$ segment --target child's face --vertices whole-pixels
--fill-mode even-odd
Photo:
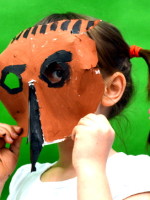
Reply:
[[[104,85],[100,71],[96,66],[98,61],[95,42],[85,34],[88,21],[84,20],[81,20],[81,26],[79,32],[71,33],[75,24],[79,23],[78,20],[73,20],[68,23],[67,29],[63,30],[63,25],[69,21],[59,21],[57,25],[52,23],[45,26],[38,26],[37,29],[34,27],[23,32],[19,39],[17,37],[0,56],[1,83],[0,92],[2,100],[11,114],[20,126],[24,128],[24,136],[27,136],[27,128],[29,125],[29,115],[32,115],[33,108],[31,106],[29,111],[30,100],[33,97],[29,97],[29,84],[33,84],[35,89],[35,93],[39,108],[39,118],[44,139],[47,142],[52,142],[66,137],[70,135],[73,128],[76,125],[80,118],[87,114],[95,111],[102,97],[104,89]],[[9,82],[9,78],[11,78],[11,83]],[[73,31],[77,31],[75,27]],[[34,122],[36,123],[36,118]]]

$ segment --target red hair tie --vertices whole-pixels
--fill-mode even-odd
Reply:
[[[140,57],[139,53],[142,48],[135,45],[131,45],[133,46],[130,46],[129,55],[130,53],[130,58],[136,57]]]

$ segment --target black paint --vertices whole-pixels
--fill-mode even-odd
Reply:
[[[31,29],[32,28],[28,28],[23,34],[23,37],[26,38],[27,38],[29,33]]]
[[[76,22],[75,23],[73,26],[71,33],[74,34],[79,34],[81,25],[82,24],[82,20],[79,20]]]
[[[43,33],[43,35],[46,31],[47,25],[42,25],[41,30],[40,28],[40,33]]]
[[[23,31],[18,35],[16,36],[15,40],[18,40],[22,34],[23,32]]]
[[[68,26],[70,22],[70,20],[66,20],[68,21],[63,22],[61,26],[61,30],[63,30],[64,31],[68,29]]]
[[[50,30],[55,31],[57,28],[57,22],[55,22],[51,24],[50,29]]]
[[[19,75],[25,71],[26,65],[25,64],[23,65],[13,65],[7,66],[2,70],[2,74],[4,74],[8,72],[9,74],[10,72],[15,74],[18,75]]]
[[[64,50],[60,50],[49,56],[43,63],[41,67],[40,74],[40,76],[39,77],[48,84],[48,87],[58,88],[63,86],[68,79],[69,81],[70,73],[70,68],[68,64],[65,62],[70,62],[72,59],[72,53]],[[59,65],[61,71],[62,77],[60,81],[56,83],[52,83],[46,75],[46,70],[48,69],[53,72],[57,71],[57,69],[53,68],[55,66],[55,62],[58,66]]]
[[[31,172],[36,171],[36,167],[35,166],[39,156],[42,149],[42,145],[44,141],[43,138],[43,133],[41,127],[40,117],[39,106],[37,100],[36,93],[34,85],[30,84],[32,85],[29,85],[29,96],[30,114],[30,128],[29,133],[30,151],[30,157],[32,166],[31,168]]]
[[[89,30],[90,27],[94,26],[94,21],[88,21],[88,23],[86,29],[87,30]]]
[[[8,93],[12,94],[16,94],[22,91],[23,88],[22,87],[23,83],[22,85],[22,77],[19,75],[22,74],[25,70],[26,66],[25,64],[23,65],[12,65],[5,67],[2,71],[2,75],[1,79],[0,84],[3,88],[7,90]],[[9,73],[13,73],[18,77],[19,81],[19,87],[17,88],[10,89],[12,88],[10,88],[4,83],[6,78]]]
[[[14,41],[15,41],[16,37],[14,37],[11,41],[12,44]]]
[[[37,30],[38,26],[34,26],[33,31],[32,29],[31,34],[35,35]]]
[[[12,43],[16,40],[18,40],[22,34],[23,32],[23,31],[20,33],[15,37],[13,39],[11,42]]]

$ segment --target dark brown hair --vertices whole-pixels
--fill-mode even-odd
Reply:
[[[98,25],[88,31],[88,33],[89,37],[95,40],[99,59],[98,65],[103,73],[102,74],[106,73],[104,74],[110,75],[117,71],[122,72],[124,75],[126,79],[127,84],[123,95],[119,102],[112,106],[111,110],[108,117],[109,119],[115,116],[120,113],[129,101],[133,91],[133,87],[131,77],[131,65],[129,51],[130,47],[129,46],[124,40],[121,34],[118,29],[109,23],[102,21],[98,24]],[[96,18],[91,17],[78,14],[74,13],[66,13],[62,14],[53,14],[45,18],[36,24],[37,25],[41,24],[41,25],[50,23],[51,22],[55,22],[60,20],[83,19],[92,20],[96,20]],[[149,67],[149,73],[150,71],[150,51],[142,49],[141,51],[140,49],[140,56],[144,58],[147,63]],[[150,92],[150,83],[148,86]]]

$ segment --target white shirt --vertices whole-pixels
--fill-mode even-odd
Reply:
[[[24,166],[18,169],[11,182],[10,187],[10,194],[7,200],[42,200],[40,199],[47,200],[77,200],[77,177],[68,180],[57,182],[41,182],[40,177],[42,173],[52,165],[48,163],[42,164],[37,163],[36,167],[38,171],[30,173],[31,168],[30,164]],[[146,155],[133,156],[129,156],[123,153],[117,153],[112,156],[108,158],[106,171],[113,199],[114,200],[121,200],[134,194],[150,191],[150,157]]]

